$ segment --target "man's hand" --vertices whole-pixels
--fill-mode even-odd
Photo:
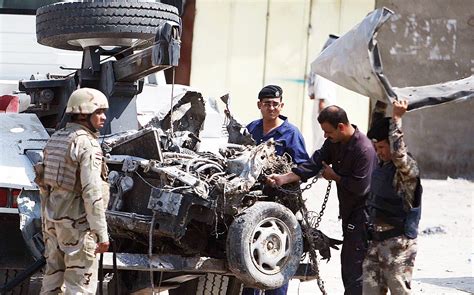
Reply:
[[[322,175],[322,177],[326,179],[327,180],[333,180],[337,182],[339,182],[341,178],[326,162],[322,161],[322,162],[324,169]]]
[[[106,242],[102,243],[97,243],[97,247],[95,253],[98,254],[102,253],[107,252],[108,249],[110,244],[109,242]]]
[[[299,179],[301,178],[292,172],[288,172],[290,173],[282,174],[283,175],[277,174],[272,174],[268,176],[267,175],[266,184],[272,186],[272,187],[281,186],[288,183],[295,182],[301,180]]]
[[[393,113],[392,117],[396,120],[401,119],[402,116],[406,113],[408,106],[408,100],[404,99],[401,99],[403,100],[393,102]]]
[[[321,98],[318,101],[318,107],[320,113],[326,106],[326,102],[325,99]]]
[[[387,107],[388,106],[387,103],[383,102],[384,101],[377,100],[376,104],[375,105],[376,108],[385,110]]]

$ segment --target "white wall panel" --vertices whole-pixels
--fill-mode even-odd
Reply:
[[[201,90],[205,96],[217,97],[227,92],[231,94],[233,112],[245,123],[259,117],[259,112],[256,107],[257,93],[264,84],[276,83],[283,87],[285,106],[283,112],[291,121],[302,129],[307,143],[311,143],[311,120],[312,102],[308,98],[305,80],[309,65],[319,53],[329,33],[341,35],[365,17],[374,7],[374,0],[231,0],[196,0],[196,13],[193,44],[191,76],[191,85]],[[348,112],[350,120],[366,131],[368,112],[368,100],[341,87],[337,91],[339,104]],[[268,9],[268,29],[267,26],[267,7]]]

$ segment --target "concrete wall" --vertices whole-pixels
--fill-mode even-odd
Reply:
[[[416,0],[376,0],[376,7],[388,7],[396,13],[381,30],[378,38],[385,72],[393,86],[413,86],[431,84],[468,77],[474,73],[474,0]],[[474,129],[471,125],[474,108],[474,101],[464,101],[425,109],[408,113],[404,122],[404,129],[409,150],[414,154],[420,164],[423,176],[436,178],[457,177],[474,179]]]
[[[319,53],[329,33],[340,35],[351,28],[374,8],[374,0],[241,0],[196,0],[196,12],[192,56],[191,85],[201,90],[203,95],[217,98],[230,91],[233,112],[245,123],[260,117],[256,104],[258,91],[266,84],[275,83],[283,87],[285,105],[283,112],[295,124],[300,127],[306,140],[308,150],[312,151],[311,124],[312,101],[308,99],[305,79],[311,62]],[[348,111],[351,121],[360,126],[362,130],[366,130],[368,114],[368,99],[340,87],[338,91],[338,103]]]

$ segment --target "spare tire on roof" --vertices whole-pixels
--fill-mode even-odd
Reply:
[[[149,46],[154,39],[158,27],[166,20],[180,25],[181,21],[176,7],[156,2],[130,1],[114,2],[93,0],[86,2],[61,2],[38,8],[36,16],[36,33],[38,43],[51,47],[61,49],[82,51],[84,47],[93,46],[135,46],[139,48]]]

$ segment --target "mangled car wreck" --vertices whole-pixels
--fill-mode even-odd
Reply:
[[[220,148],[218,153],[199,152],[199,133],[205,119],[202,97],[197,92],[187,92],[168,115],[161,119],[155,118],[144,128],[138,131],[105,136],[102,142],[103,149],[108,152],[107,161],[110,171],[111,197],[106,215],[110,231],[118,246],[117,251],[128,253],[153,253],[189,256],[202,256],[226,260],[229,270],[246,285],[266,289],[279,287],[296,274],[303,251],[308,251],[308,245],[316,246],[313,237],[321,237],[317,246],[327,259],[329,255],[329,242],[321,233],[310,228],[310,224],[296,218],[297,213],[307,214],[298,184],[294,184],[279,190],[265,186],[265,175],[289,172],[292,166],[289,156],[275,156],[275,142],[267,142],[257,146],[229,143]],[[234,134],[236,121],[229,116],[228,124],[229,138],[239,138]],[[171,127],[169,117],[179,117]],[[244,142],[250,142],[251,138],[240,135]],[[312,231],[311,237],[302,233]]]

